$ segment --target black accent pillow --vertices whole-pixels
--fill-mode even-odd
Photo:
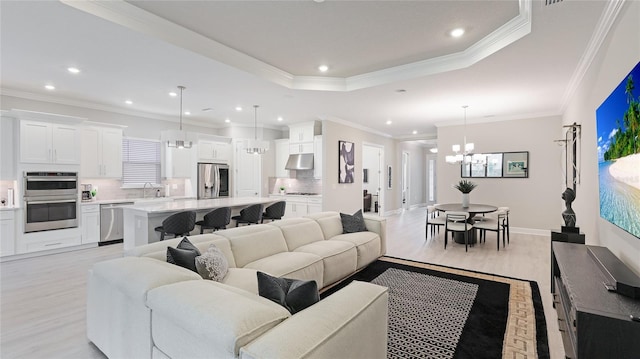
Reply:
[[[195,272],[197,272],[195,261],[196,257],[201,255],[200,251],[185,237],[181,241],[176,248],[167,247],[167,262],[173,264],[189,269]]]
[[[340,213],[343,230],[343,234],[367,231],[362,212],[362,210],[358,210],[357,212],[352,215],[344,214],[345,213]]]
[[[318,302],[319,300],[319,294],[316,282],[274,277],[262,272],[257,272],[258,285],[259,295],[272,301],[286,308],[292,315]]]

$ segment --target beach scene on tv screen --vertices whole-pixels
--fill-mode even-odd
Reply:
[[[640,130],[640,61],[633,69],[620,83],[596,111],[599,182],[600,216],[640,239],[640,151],[638,137]]]

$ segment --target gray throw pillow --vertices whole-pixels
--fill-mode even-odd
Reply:
[[[195,265],[198,273],[205,279],[209,279],[220,282],[226,275],[229,267],[227,259],[221,251],[213,244],[211,244],[205,253],[195,258]]]
[[[317,285],[315,281],[306,281],[291,279],[274,277],[262,272],[257,272],[259,295],[263,297],[271,300],[287,309],[292,315],[318,302],[319,296]]]
[[[173,264],[178,265],[191,270],[197,272],[195,264],[195,258],[201,254],[197,247],[195,247],[185,236],[176,248],[167,247],[167,262]]]
[[[350,215],[342,213],[340,213],[343,229],[343,233],[351,233],[367,231],[362,212],[362,210],[358,210],[354,215]]]

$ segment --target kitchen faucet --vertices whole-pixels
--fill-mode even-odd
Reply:
[[[146,198],[146,191],[147,183],[151,189],[152,187],[153,189],[153,186],[150,182],[146,182],[143,187],[143,198]]]

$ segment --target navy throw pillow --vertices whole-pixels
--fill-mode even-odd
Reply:
[[[317,285],[315,281],[306,281],[291,279],[274,277],[262,272],[257,272],[259,295],[272,301],[286,308],[292,315],[318,302],[319,296]]]
[[[185,237],[181,241],[176,248],[167,247],[167,262],[173,264],[189,269],[195,272],[197,272],[195,261],[196,257],[201,255],[200,251]]]
[[[343,234],[367,231],[362,212],[362,210],[358,210],[357,212],[352,215],[340,213],[343,230]]]

